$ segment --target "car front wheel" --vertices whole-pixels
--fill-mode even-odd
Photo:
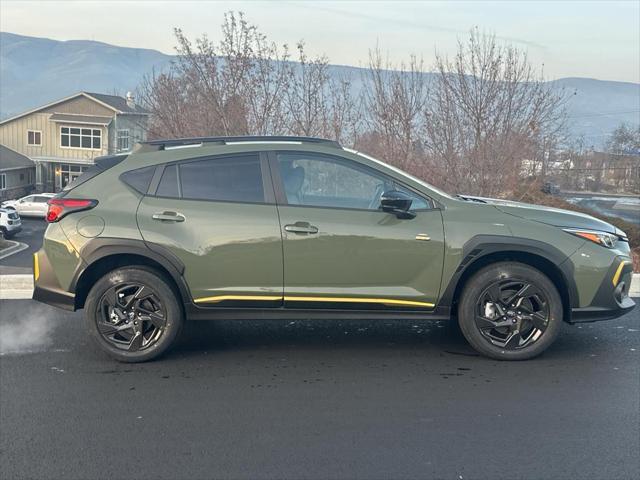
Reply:
[[[483,268],[473,275],[465,285],[458,307],[458,319],[462,332],[470,344],[480,353],[488,357],[501,360],[523,360],[532,358],[540,354],[550,346],[558,335],[562,319],[563,311],[561,298],[553,282],[544,274],[531,266],[515,262],[500,262]]]
[[[98,280],[90,291],[85,304],[85,321],[90,334],[102,350],[116,360],[131,363],[151,360],[161,355],[171,346],[181,329],[183,322],[183,312],[176,293],[164,277],[152,269],[143,266],[122,268],[111,271]]]

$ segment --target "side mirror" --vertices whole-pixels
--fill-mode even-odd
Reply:
[[[404,219],[411,219],[416,217],[415,213],[409,211],[413,200],[410,196],[403,192],[395,190],[391,190],[383,193],[380,200],[380,209],[388,213],[394,214],[397,218]]]

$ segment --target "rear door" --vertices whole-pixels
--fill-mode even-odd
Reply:
[[[172,251],[185,265],[184,275],[195,302],[201,306],[234,307],[269,307],[282,305],[283,275],[282,244],[277,211],[267,160],[256,153],[219,156],[167,164],[155,176],[151,186],[152,194],[144,197],[138,209],[137,218],[142,235],[147,242],[165,247]]]
[[[285,306],[292,308],[304,307],[374,309],[433,309],[438,298],[444,257],[444,233],[441,213],[430,200],[382,173],[341,157],[307,152],[280,152],[270,158],[278,193],[279,209],[283,235]],[[381,193],[389,190],[402,190],[413,197],[412,209],[416,218],[400,219],[379,209]]]

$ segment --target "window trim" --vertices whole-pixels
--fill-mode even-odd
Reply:
[[[27,129],[27,135],[26,133],[27,138],[27,142],[26,142],[28,147],[42,147],[42,132],[41,130],[37,130]],[[40,143],[29,143],[29,135],[30,133],[34,133],[34,134],[38,133],[40,138]],[[35,134],[34,136],[34,141],[35,139]]]
[[[60,125],[59,130],[59,143],[58,147],[62,149],[77,150],[82,150],[99,151],[103,150],[104,141],[103,143],[104,136],[102,127],[94,128],[96,126],[89,126],[89,128],[81,124],[77,124],[73,125],[65,124],[67,125]],[[92,147],[90,148],[79,146],[81,147],[65,146],[62,145],[62,128],[76,128],[81,130],[84,129],[90,129],[92,133],[90,137],[88,137],[92,139],[91,143]],[[93,139],[96,137],[93,135],[93,130],[96,130],[100,132],[100,148],[93,148]],[[84,136],[80,133],[80,144],[82,144],[82,137]],[[71,137],[71,133],[69,130],[68,136]]]
[[[128,127],[123,129],[117,129],[116,132],[116,148],[117,152],[129,152],[131,149],[131,131]],[[120,133],[122,132],[127,132],[126,134],[127,144],[127,148],[125,149],[120,147]]]
[[[275,195],[269,163],[265,152],[255,150],[243,152],[209,155],[178,160],[173,161],[157,165],[157,170],[152,179],[146,196],[157,198],[185,201],[194,201],[214,203],[246,204],[249,205],[276,205]],[[245,157],[249,155],[254,156],[258,159],[260,167],[264,194],[264,201],[257,202],[230,200],[193,198],[183,196],[180,174],[180,165],[199,161],[216,160],[237,157]],[[180,197],[173,197],[158,195],[156,193],[166,168],[173,166],[177,166],[177,177],[179,193]]]
[[[290,153],[300,153],[323,157],[345,164],[350,167],[353,165],[355,170],[359,170],[365,173],[370,172],[377,176],[381,176],[388,180],[392,183],[406,189],[424,200],[431,207],[409,210],[412,212],[425,212],[439,209],[434,199],[397,179],[381,171],[361,163],[349,158],[333,154],[328,154],[310,150],[299,149],[291,150],[275,150],[267,152],[271,169],[277,204],[282,206],[306,208],[313,208],[356,211],[363,212],[373,212],[386,213],[379,209],[314,205],[307,205],[289,204],[286,195],[278,163],[278,155]]]

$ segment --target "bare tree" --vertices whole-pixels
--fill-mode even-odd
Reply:
[[[439,173],[444,187],[454,191],[490,195],[496,195],[512,189],[516,186],[524,161],[545,162],[546,146],[562,129],[564,117],[563,95],[544,82],[529,63],[527,55],[510,45],[502,46],[497,43],[495,37],[472,30],[466,43],[459,42],[458,51],[453,59],[437,55],[435,67],[436,77],[425,112],[425,143],[435,171]]]
[[[380,50],[378,46],[369,55],[369,65],[364,75],[363,100],[367,130],[366,138],[377,146],[376,153],[391,163],[417,174],[420,161],[420,136],[427,96],[427,81],[422,60],[412,55],[408,64],[401,63],[396,70],[388,60],[384,60]]]
[[[147,77],[139,88],[138,93],[144,104],[153,114],[150,136],[183,136],[262,134],[276,133],[283,128],[284,108],[282,99],[287,87],[288,75],[286,64],[289,54],[286,46],[279,48],[245,20],[242,13],[228,12],[222,26],[222,40],[216,44],[203,35],[194,42],[190,41],[180,29],[175,29],[177,56],[169,71]]]
[[[328,116],[328,92],[329,88],[328,61],[326,57],[318,57],[314,59],[309,59],[305,51],[304,42],[299,42],[297,46],[298,54],[297,63],[290,64],[289,76],[290,80],[286,95],[289,132],[294,135],[311,136],[321,136],[325,130],[325,126]]]

